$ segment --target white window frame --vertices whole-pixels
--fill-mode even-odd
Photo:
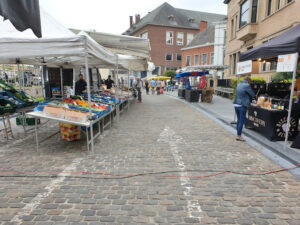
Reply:
[[[191,65],[191,59],[192,59],[191,55],[187,55],[186,58],[186,66],[192,66]],[[188,56],[190,58],[189,63],[190,61],[189,65],[187,64],[188,60]]]
[[[182,61],[182,54],[180,53],[176,53],[176,61]],[[177,56],[178,58],[178,55],[181,55],[181,60],[178,60]]]
[[[173,61],[173,53],[166,53],[165,57],[165,61]],[[167,60],[167,55],[170,54],[171,56],[171,60]]]
[[[201,63],[202,65],[207,65],[208,53],[203,53],[201,57]],[[206,63],[204,64],[203,58],[205,58],[202,56],[206,55]]]
[[[215,56],[214,52],[210,52],[210,64],[213,65],[214,65]],[[212,55],[213,53],[213,57],[214,59],[212,63]]]
[[[194,57],[194,66],[198,66],[200,63],[200,54],[195,54]],[[196,56],[198,56],[198,61],[196,64]]]
[[[177,40],[176,44],[180,46],[184,45],[184,32],[177,32]],[[182,40],[180,43],[179,38],[179,34],[182,34]]]
[[[174,32],[172,31],[166,31],[166,44],[169,45],[173,45],[174,41]],[[168,37],[169,32],[171,34],[170,43],[168,43],[169,39],[169,35]]]
[[[146,31],[140,34],[140,38],[147,39],[148,39],[148,31]],[[142,36],[146,34],[147,37],[146,38]]]
[[[187,46],[190,42],[191,44],[191,42],[194,38],[195,37],[194,33],[187,33]],[[193,36],[192,37],[191,40],[189,40],[189,35]]]

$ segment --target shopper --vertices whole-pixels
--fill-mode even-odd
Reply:
[[[139,79],[141,78],[137,78],[136,82],[134,84],[136,91],[137,89],[138,95],[138,103],[141,103],[142,101],[142,100],[141,93],[142,95],[141,91],[142,93],[143,84],[141,80]]]
[[[155,89],[156,83],[154,79],[153,78],[150,82],[151,92],[152,90],[152,95],[155,94]]]
[[[146,94],[149,95],[149,83],[147,79],[145,82],[145,84]]]
[[[163,79],[161,82],[161,91],[160,92],[162,95],[165,89],[165,85],[166,87],[165,82]]]
[[[86,88],[87,84],[85,80],[83,79],[83,75],[81,74],[79,74],[78,77],[79,78],[75,84],[75,95],[81,95]]]
[[[107,80],[105,82],[107,89],[111,89],[113,84],[114,84],[114,82],[111,78],[111,75],[109,75]]]
[[[251,88],[250,84],[252,83],[251,78],[246,78],[237,86],[236,91],[236,93],[234,103],[235,110],[237,117],[237,135],[236,140],[239,141],[245,141],[242,137],[242,131],[246,118],[247,107],[249,107],[252,100],[253,99],[255,98],[255,94]]]
[[[159,95],[160,94],[161,82],[160,80],[157,80],[156,84],[157,90],[157,95]]]

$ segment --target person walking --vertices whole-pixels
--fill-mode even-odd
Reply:
[[[145,84],[146,94],[149,95],[149,84],[148,80],[145,80]]]
[[[142,101],[142,95],[141,97],[142,93],[143,84],[142,82],[139,77],[138,79],[137,77],[136,83],[135,81],[134,85],[138,93],[138,103],[141,103]]]
[[[160,94],[161,82],[160,80],[157,80],[156,84],[157,90],[157,95],[159,95]]]
[[[242,137],[242,131],[246,118],[247,107],[249,107],[252,100],[253,99],[255,98],[255,94],[251,88],[250,84],[252,83],[251,78],[246,78],[237,86],[236,91],[236,93],[234,102],[234,106],[237,117],[237,135],[236,140],[239,141],[245,141]]]
[[[150,82],[151,92],[152,90],[152,95],[155,94],[155,89],[156,83],[154,79],[153,78]]]

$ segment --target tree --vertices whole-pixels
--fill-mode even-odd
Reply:
[[[172,78],[176,76],[176,71],[172,70],[166,70],[164,73],[165,76],[173,77]]]

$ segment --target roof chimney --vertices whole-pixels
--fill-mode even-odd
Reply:
[[[130,16],[130,28],[134,27],[133,26],[133,16]]]
[[[135,23],[137,24],[140,20],[140,14],[136,14],[135,17]]]
[[[207,21],[200,21],[200,32],[204,31],[207,27],[208,25]]]

